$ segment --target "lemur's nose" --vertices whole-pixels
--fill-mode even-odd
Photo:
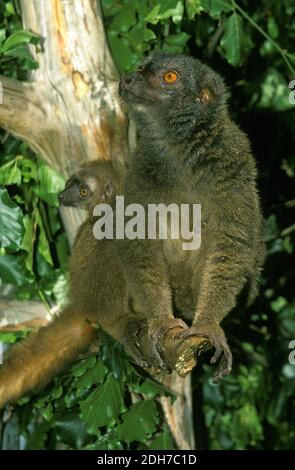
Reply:
[[[130,75],[126,75],[125,78],[125,83],[128,85],[132,84],[132,83],[134,80],[134,74],[128,74]]]
[[[64,194],[62,191],[60,194],[59,192],[58,198],[61,204],[64,200]]]
[[[136,73],[134,72],[132,73],[131,73],[122,77],[121,82],[121,83],[123,87],[125,86],[129,87],[130,86],[134,83],[136,77]]]

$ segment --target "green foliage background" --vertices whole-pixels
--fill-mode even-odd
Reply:
[[[219,385],[211,385],[212,368],[208,366],[208,354],[194,375],[195,425],[198,449],[289,449],[295,446],[294,418],[295,366],[288,362],[290,340],[295,339],[294,262],[294,225],[295,119],[294,105],[289,102],[289,82],[295,79],[295,5],[293,0],[261,0],[254,2],[247,0],[102,0],[105,25],[112,54],[121,73],[132,70],[145,55],[154,50],[189,53],[210,64],[224,76],[231,92],[231,110],[235,119],[249,135],[258,164],[259,184],[266,224],[265,235],[268,251],[260,295],[254,306],[246,311],[239,309],[228,318],[225,326],[235,359],[233,374]],[[110,449],[132,448],[172,449],[173,445],[156,398],[167,391],[141,374],[129,363],[120,347],[105,336],[100,355],[86,358],[70,367],[41,393],[21,400],[19,405],[3,412],[0,433],[2,449],[45,449],[65,448]],[[2,131],[0,150],[0,297],[27,299],[40,298],[49,306],[64,303],[66,295],[68,247],[58,214],[56,193],[63,187],[63,179],[43,163],[22,143]],[[21,31],[19,3],[5,0],[0,4],[0,72],[24,80],[29,70],[38,66],[30,55],[27,44],[34,44],[38,49],[38,38],[27,32]],[[6,343],[13,342],[23,335],[2,334],[0,340]]]

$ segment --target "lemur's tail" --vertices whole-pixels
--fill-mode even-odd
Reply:
[[[87,319],[87,315],[75,314],[68,307],[60,316],[47,326],[43,327],[37,332],[32,334],[24,340],[11,347],[4,358],[4,363],[0,367],[0,409],[6,402],[12,402],[18,399],[27,392],[44,387],[54,375],[61,371],[63,367],[75,359],[96,337],[95,329]]]

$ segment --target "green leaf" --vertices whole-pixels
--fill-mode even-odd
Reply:
[[[267,39],[262,44],[260,48],[260,53],[262,57],[270,57],[277,53],[277,50],[275,46],[271,41]]]
[[[201,0],[186,0],[185,3],[187,14],[189,19],[192,20],[193,20],[196,15],[201,13],[204,9],[202,3],[203,5],[203,1]]]
[[[34,250],[34,246],[36,235],[36,225],[34,224],[33,217],[31,217],[27,214],[28,215],[25,215],[23,219],[23,223],[25,228],[25,231],[24,235],[20,249],[21,249],[27,252],[26,258],[25,259],[25,263],[26,267],[30,273],[33,273],[33,266]]]
[[[49,422],[50,421],[52,420],[53,416],[53,407],[51,403],[48,403],[46,407],[43,409],[42,414],[45,420]]]
[[[118,32],[127,32],[136,22],[136,13],[134,4],[130,3],[129,3],[121,9],[121,10],[114,18],[109,27],[109,30],[112,30]]]
[[[66,235],[63,231],[62,233],[56,235],[56,242],[55,246],[58,260],[61,267],[64,268],[69,265],[68,264],[69,252],[69,247],[68,240]]]
[[[58,174],[58,173],[48,166],[41,162],[38,162],[38,186],[33,189],[38,196],[38,197],[50,205],[55,207],[59,207],[58,198],[58,193],[64,189],[65,179]]]
[[[150,450],[175,450],[175,446],[169,428],[165,424],[163,432],[156,436],[154,440],[153,441],[149,443],[148,448]]]
[[[36,182],[38,179],[37,169],[37,165],[35,161],[25,158],[22,161],[21,169],[23,182],[28,183],[32,181],[32,180]]]
[[[259,97],[254,95],[253,98],[253,103],[257,100],[256,107],[261,108],[270,109],[274,111],[279,112],[286,111],[290,109],[294,109],[294,105],[289,102],[289,91],[288,84],[284,76],[277,70],[273,68],[269,68],[266,73],[265,77],[261,83],[260,88]]]
[[[20,248],[24,233],[23,219],[23,215],[21,210],[10,198],[8,193],[6,189],[0,188],[0,248],[8,248],[13,250],[17,250]]]
[[[11,49],[5,52],[4,55],[10,57],[21,59],[28,61],[32,67],[35,64],[37,64],[34,60],[27,46],[20,46],[13,49]]]
[[[7,284],[11,284],[20,286],[26,283],[25,271],[20,261],[20,257],[9,255],[0,256],[0,279],[1,283]]]
[[[11,35],[4,43],[0,49],[0,53],[4,53],[11,50],[16,48],[21,45],[32,43],[37,43],[39,39],[37,35],[30,32],[29,31],[19,30]]]
[[[118,15],[121,12],[122,8],[122,2],[119,3],[119,2],[112,0],[102,0],[101,3],[103,10],[104,16],[106,17],[110,17]]]
[[[87,370],[92,368],[95,366],[96,362],[96,357],[94,356],[92,356],[88,358],[75,364],[71,367],[71,374],[75,377],[81,377]]]
[[[267,31],[269,35],[272,39],[277,39],[279,35],[279,31],[278,26],[274,17],[272,16],[271,15],[268,19],[267,24]]]
[[[184,6],[182,1],[178,0],[163,0],[159,3],[157,3],[150,13],[144,18],[146,23],[156,24],[165,19],[172,18],[172,20],[175,24],[179,24],[182,19],[184,11]]]
[[[56,400],[56,399],[60,398],[63,394],[63,387],[60,385],[59,385],[52,389],[50,394],[52,399]]]
[[[99,437],[97,441],[93,444],[88,445],[84,448],[87,450],[118,450],[123,449],[123,446],[119,439],[117,435],[116,428],[112,428],[114,429],[108,430],[106,434]]]
[[[249,37],[246,33],[244,29],[243,21],[240,15],[235,12],[225,21],[225,32],[222,38],[220,43],[223,51],[227,60],[232,66],[237,67],[242,65],[246,58],[250,48],[251,44]]]
[[[85,425],[78,416],[74,416],[73,411],[67,411],[59,416],[58,417],[55,422],[57,433],[58,440],[68,445],[73,448],[81,448],[86,442],[88,437]]]
[[[132,51],[126,39],[120,38],[111,31],[108,36],[110,46],[113,57],[118,68],[120,73],[132,70],[139,61],[139,57]]]
[[[6,32],[5,28],[0,28],[0,49],[4,41],[6,36]]]
[[[183,17],[184,12],[184,8],[183,1],[178,1],[175,8],[171,11],[171,15],[173,23],[178,24],[180,23]]]
[[[6,3],[5,8],[5,16],[8,17],[15,15],[16,15],[15,9],[13,3],[9,1],[10,2]]]
[[[46,448],[45,443],[48,437],[48,433],[50,430],[50,422],[45,421],[43,420],[42,422],[35,424],[35,425],[32,432],[31,433],[27,438],[26,446],[26,450],[39,450]],[[33,420],[33,418],[31,415],[31,420]]]
[[[110,374],[109,374],[104,384],[92,393],[85,400],[80,403],[81,415],[82,419],[86,423],[89,433],[96,435],[99,428],[103,426],[112,427],[117,421],[118,423],[119,416],[125,409],[123,398],[123,385],[119,382]]]
[[[137,24],[134,28],[124,35],[124,39],[127,41],[130,46],[139,56],[143,54],[146,50],[150,49],[149,48],[149,41],[156,39],[155,33],[144,24]]]
[[[127,366],[128,364],[124,355],[121,345],[116,344],[108,337],[106,337],[101,346],[100,350],[101,358],[104,363],[113,374],[117,380],[121,380],[126,377],[127,373]]]
[[[145,379],[142,384],[135,384],[132,388],[135,392],[140,393],[145,395],[149,398],[152,398],[158,395],[169,395],[173,396],[172,392],[167,388],[165,386],[150,379]]]
[[[19,185],[21,182],[21,172],[20,165],[22,161],[23,157],[21,156],[17,156],[17,157],[5,164],[0,167],[0,185],[1,185],[5,186],[14,184]]]
[[[274,312],[279,313],[282,309],[288,305],[288,300],[283,297],[280,296],[275,300],[271,302],[271,307]]]
[[[101,361],[97,361],[96,365],[92,368],[89,369],[75,382],[74,387],[78,389],[78,390],[82,390],[90,387],[95,384],[99,384],[102,383],[108,371],[108,370]]]
[[[233,428],[236,432],[236,436],[240,440],[245,443],[249,442],[250,445],[254,445],[263,438],[263,432],[258,413],[256,407],[250,403],[246,402],[236,413],[235,419],[233,421],[234,425]]]
[[[169,35],[165,40],[163,44],[163,50],[167,52],[176,53],[181,53],[186,45],[186,44],[190,37],[190,35],[184,32],[182,32],[178,34]]]
[[[128,443],[135,441],[141,442],[146,441],[148,437],[156,431],[159,418],[155,402],[150,400],[142,400],[132,405],[122,418],[123,423],[118,426],[118,432],[121,439],[122,440]]]
[[[49,206],[47,212],[48,223],[50,232],[53,236],[57,234],[61,227],[61,224],[59,214],[57,208]]]
[[[20,332],[0,332],[0,342],[12,344],[16,342],[16,341],[24,336],[24,331]],[[0,259],[1,261],[1,257]]]
[[[43,256],[44,260],[50,265],[53,265],[53,261],[51,256],[50,247],[46,232],[45,230],[43,221],[40,213],[38,209],[36,209],[35,214],[35,222],[37,226],[38,226],[40,231],[38,239],[38,254]]]
[[[159,3],[156,5],[155,5],[151,12],[145,17],[145,21],[148,23],[155,24],[158,22],[159,22],[159,14],[161,7]]]
[[[230,0],[200,0],[201,6],[201,8],[209,14],[212,18],[219,19],[221,14],[221,13],[226,12],[232,11],[233,10],[233,6]]]

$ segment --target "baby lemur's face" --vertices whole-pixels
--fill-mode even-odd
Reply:
[[[96,164],[95,169],[93,164],[85,164],[80,171],[70,177],[65,186],[65,190],[59,194],[59,200],[61,205],[71,207],[77,207],[83,209],[92,210],[94,206],[100,203],[110,203],[115,196],[116,188],[115,181],[112,175],[109,171],[106,171],[106,162]]]
[[[66,183],[65,190],[60,193],[59,196],[60,203],[65,206],[79,207],[81,208],[86,207],[91,201],[94,192],[97,186],[97,181],[93,178],[83,178],[83,176],[78,173],[72,176]]]
[[[153,112],[153,110],[166,110],[170,116],[175,110],[175,115],[178,110],[188,107],[188,111],[196,115],[203,114],[207,107],[211,112],[217,109],[219,105],[224,103],[226,96],[225,88],[222,78],[211,69],[196,59],[182,55],[177,55],[160,53],[147,58],[136,71],[122,77],[119,86],[119,93],[129,106],[131,110]]]

